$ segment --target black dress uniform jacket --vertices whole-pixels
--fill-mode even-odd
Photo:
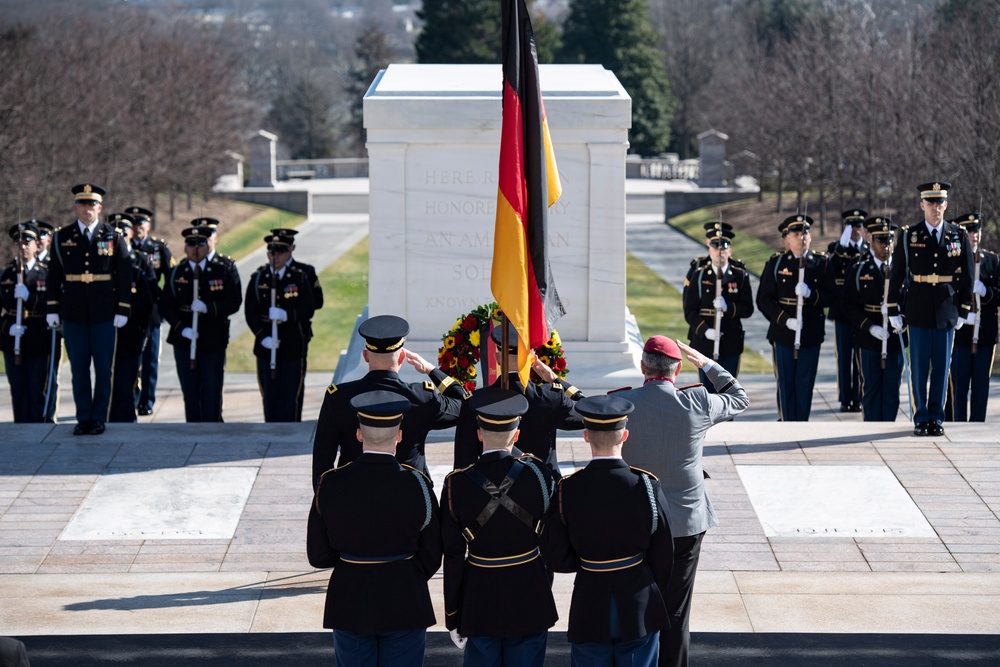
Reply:
[[[861,257],[850,267],[845,279],[842,312],[855,327],[855,345],[860,348],[878,352],[882,351],[882,342],[870,333],[870,327],[875,325],[884,327],[890,336],[887,342],[887,353],[895,353],[901,350],[900,338],[884,320],[881,311],[886,277],[883,273],[884,265],[881,269],[872,255]]]
[[[321,478],[308,518],[307,553],[310,564],[318,568],[332,568],[325,604],[324,627],[364,634],[377,634],[421,629],[435,624],[435,616],[426,581],[441,567],[441,552],[439,507],[428,479],[420,472],[400,464],[389,454],[364,453],[352,463],[326,473]],[[367,563],[363,559],[383,560],[396,559],[389,562]]]
[[[36,261],[30,270],[25,271],[23,281],[29,292],[29,298],[23,302],[22,323],[26,330],[21,337],[21,354],[25,356],[47,356],[50,352],[50,333],[47,328],[46,316],[47,284],[47,265]],[[0,315],[0,351],[14,353],[15,338],[9,335],[10,327],[16,323],[16,310],[20,304],[14,297],[14,290],[18,277],[17,262],[12,262],[0,275],[0,301],[2,301],[2,315]]]
[[[960,226],[944,221],[939,228],[939,241],[934,244],[925,222],[900,229],[893,255],[889,293],[889,315],[905,315],[906,324],[928,329],[943,329],[955,326],[959,317],[965,317],[971,310],[973,258],[967,233]]]
[[[278,324],[278,336],[280,344],[277,350],[277,359],[284,360],[302,358],[309,338],[309,322],[315,311],[315,295],[307,275],[299,267],[288,264],[276,284],[275,306],[286,310],[289,319]],[[269,264],[258,268],[249,280],[244,305],[244,313],[248,326],[255,336],[254,351],[255,356],[270,358],[271,349],[261,347],[261,340],[271,335],[272,328],[269,312],[271,301],[272,272]]]
[[[407,383],[400,379],[397,372],[385,370],[370,371],[361,379],[339,385],[331,384],[327,389],[318,419],[313,451],[313,479],[315,484],[323,473],[337,465],[341,466],[357,458],[362,453],[362,444],[357,439],[358,420],[356,412],[350,405],[350,400],[357,395],[370,391],[385,390],[395,392],[407,398],[411,405],[402,424],[402,441],[397,445],[396,458],[401,462],[426,472],[424,442],[430,430],[446,428],[455,424],[459,416],[466,392],[459,384],[436,368],[430,374],[430,380],[420,383]]]
[[[978,343],[984,345],[995,344],[998,340],[998,307],[1000,307],[1000,258],[995,252],[983,250],[980,262],[980,280],[986,288],[986,295],[980,298],[981,313],[979,314],[980,324]],[[954,345],[966,348],[971,348],[974,331],[974,326],[966,325],[955,332]]]
[[[116,314],[129,316],[131,300],[131,274],[130,251],[129,246],[112,226],[103,221],[97,222],[89,242],[81,229],[79,223],[75,221],[55,232],[52,243],[47,282],[47,313],[60,315],[64,321],[90,323],[111,321]]]
[[[314,266],[297,261],[293,258],[287,264],[304,272],[312,289],[314,304],[314,310],[319,310],[323,308],[324,302],[324,297],[322,289],[316,270]],[[307,337],[306,342],[312,339],[313,333],[311,325],[311,321],[307,321],[304,326]]]
[[[444,548],[444,592],[447,629],[457,629],[462,636],[512,637],[543,632],[552,626],[558,618],[545,562],[538,552],[540,528],[550,506],[552,487],[552,479],[542,462],[531,456],[516,458],[506,451],[493,451],[483,456],[470,468],[454,471],[446,478],[442,495],[442,537]],[[482,527],[478,527],[477,519],[493,497],[483,487],[480,475],[499,488],[512,470],[516,470],[513,483],[505,495],[526,512],[527,523],[500,505]],[[514,565],[485,567],[477,559],[505,559],[513,556],[520,557]],[[466,558],[466,546],[476,558],[471,564]],[[466,528],[473,537],[468,543],[462,534]]]
[[[166,241],[148,235],[142,241],[132,243],[135,249],[146,254],[149,260],[150,265],[155,275],[155,280],[157,288],[157,299],[154,303],[154,307],[150,319],[150,324],[155,327],[161,324],[161,319],[158,306],[159,286],[163,283],[161,279],[168,275],[174,264],[172,254]]]
[[[528,410],[520,421],[520,435],[515,447],[522,452],[530,454],[543,461],[555,478],[560,477],[556,447],[556,430],[579,430],[583,428],[583,420],[574,408],[575,401],[584,396],[576,387],[558,382],[539,385],[530,382],[526,389],[515,371],[509,374],[509,388],[523,393],[529,404]],[[454,469],[467,467],[477,460],[482,450],[476,432],[478,427],[474,410],[466,407],[456,428]],[[499,379],[493,383],[493,387],[502,386]]]
[[[673,543],[664,508],[666,503],[656,477],[650,473],[631,467],[622,459],[598,459],[591,462],[583,469],[558,481],[553,515],[547,525],[546,550],[551,567],[558,572],[576,572],[570,611],[568,638],[572,643],[609,643],[611,598],[615,601],[622,633],[621,639],[626,642],[669,627],[669,618],[661,596],[668,583],[673,560]],[[643,557],[638,564],[616,569],[608,562],[637,556]],[[582,560],[609,563],[608,571],[593,571]]]
[[[709,256],[692,260],[685,280],[683,294],[683,306],[685,319],[689,325],[688,336],[692,347],[711,358],[714,352],[714,342],[705,336],[707,330],[714,329],[715,321],[716,270]],[[720,355],[738,355],[743,352],[744,334],[741,319],[750,317],[754,311],[753,296],[745,264],[731,258],[722,280],[722,295],[727,303],[727,310],[722,314],[721,324]]]
[[[830,271],[832,272],[836,297],[830,300],[828,312],[829,319],[835,321],[846,321],[850,319],[845,312],[840,295],[844,294],[847,274],[854,262],[869,255],[870,247],[867,242],[861,241],[860,248],[852,244],[843,247],[837,240],[829,244],[827,253]]]
[[[228,344],[230,324],[229,317],[238,311],[243,299],[238,275],[220,255],[205,261],[205,269],[199,272],[199,299],[206,304],[208,311],[199,315],[198,349],[207,352],[225,350]],[[192,310],[194,272],[189,261],[185,259],[171,270],[160,299],[160,315],[172,326],[167,341],[174,346],[189,349],[191,341],[182,335],[183,328],[192,326]]]
[[[159,289],[156,276],[146,254],[137,250],[131,250],[131,275],[132,313],[125,325],[118,330],[115,354],[117,358],[138,357],[142,352],[155,304],[159,297]]]
[[[786,320],[795,318],[797,310],[795,289],[798,282],[799,260],[790,250],[772,256],[764,266],[757,298],[757,306],[769,321],[768,340],[774,343],[791,346],[795,341],[795,332],[786,326]],[[811,290],[810,296],[803,299],[803,318],[800,344],[805,347],[818,345],[823,342],[825,334],[825,322],[824,309],[834,297],[835,287],[832,273],[828,270],[828,258],[823,254],[810,251],[805,254],[805,273],[804,280]]]

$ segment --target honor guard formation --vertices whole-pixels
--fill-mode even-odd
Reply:
[[[982,247],[983,223],[977,211],[946,221],[950,184],[934,181],[918,186],[922,221],[907,226],[857,208],[843,211],[841,235],[824,253],[811,250],[813,219],[804,213],[788,216],[778,226],[782,248],[765,263],[755,299],[747,266],[731,256],[736,230],[722,219],[705,224],[706,254],[691,261],[684,284],[683,307],[690,345],[658,335],[646,339],[641,358],[642,386],[587,397],[535,358],[530,365],[538,380],[524,384],[517,370],[518,331],[493,328],[497,365],[512,369],[506,377],[472,392],[406,346],[408,321],[393,315],[372,316],[358,327],[368,372],[358,380],[328,386],[317,421],[313,446],[307,553],[313,567],[331,569],[324,614],[340,665],[421,665],[427,628],[442,620],[468,665],[544,665],[548,633],[559,618],[551,587],[555,571],[575,574],[568,624],[573,665],[688,665],[690,611],[702,540],[719,521],[707,491],[702,460],[707,429],[746,411],[750,401],[738,380],[745,322],[757,309],[768,320],[781,421],[808,421],[827,316],[834,322],[840,412],[861,412],[865,421],[895,421],[905,380],[914,435],[941,436],[945,421],[985,421],[1000,307],[1000,258]],[[14,257],[0,276],[2,347],[16,423],[55,421],[61,347],[69,356],[77,435],[99,435],[109,422],[132,422],[154,411],[162,325],[166,321],[188,422],[220,422],[230,319],[241,310],[254,339],[253,350],[265,421],[300,421],[312,316],[324,303],[315,267],[294,260],[295,229],[274,229],[263,238],[267,259],[243,285],[233,260],[215,252],[219,220],[197,217],[184,232],[184,256],[176,260],[165,242],[152,236],[154,212],[136,205],[102,217],[105,189],[87,182],[72,188],[76,220],[60,228],[34,218],[9,227]],[[430,431],[454,427],[454,469],[436,490],[429,474],[424,448]],[[556,455],[559,430],[581,430],[593,456],[585,468],[564,477]],[[436,619],[428,581],[443,565],[444,619]],[[698,372],[701,384],[676,385],[685,358]],[[406,363],[427,379],[408,383],[399,376]]]

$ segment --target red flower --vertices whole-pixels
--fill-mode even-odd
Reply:
[[[459,367],[463,368],[463,369],[469,366],[469,360],[466,356],[462,356],[458,358],[458,363]]]
[[[554,360],[552,368],[556,371],[562,371],[566,369],[566,363],[565,358],[559,357]]]
[[[476,316],[470,315],[465,318],[462,325],[465,330],[470,332],[476,329],[477,321]]]
[[[461,333],[456,333],[453,335],[455,342],[456,346],[457,346],[463,343],[465,339],[465,336]]]
[[[473,392],[476,388],[476,383],[473,381],[467,381],[464,385],[465,389],[469,392]]]
[[[440,359],[442,364],[446,364],[450,363],[451,359],[452,359],[453,355],[451,351],[446,351],[440,355]]]

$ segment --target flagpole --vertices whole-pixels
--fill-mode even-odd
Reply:
[[[506,314],[501,313],[501,387],[505,390],[509,389],[509,340],[508,319]]]

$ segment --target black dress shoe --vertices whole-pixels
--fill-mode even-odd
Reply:
[[[105,422],[93,422],[89,431],[88,434],[93,435],[99,435],[105,432]]]
[[[842,413],[846,413],[850,411],[850,407],[849,404],[843,403],[840,406],[840,410],[838,410]]]
[[[916,424],[913,432],[915,436],[926,436],[929,434],[927,422],[921,422]]]
[[[74,429],[73,432],[74,435],[86,435],[91,433],[91,426],[90,422],[85,421],[77,424]]]
[[[932,436],[940,436],[944,435],[944,431],[942,423],[934,421],[928,424],[928,431],[927,435]]]
[[[849,411],[853,413],[857,413],[862,412],[862,407],[860,403],[851,403],[849,407]]]
[[[147,406],[141,406],[138,410],[138,416],[148,416],[152,414],[153,410],[151,406],[145,405]]]

